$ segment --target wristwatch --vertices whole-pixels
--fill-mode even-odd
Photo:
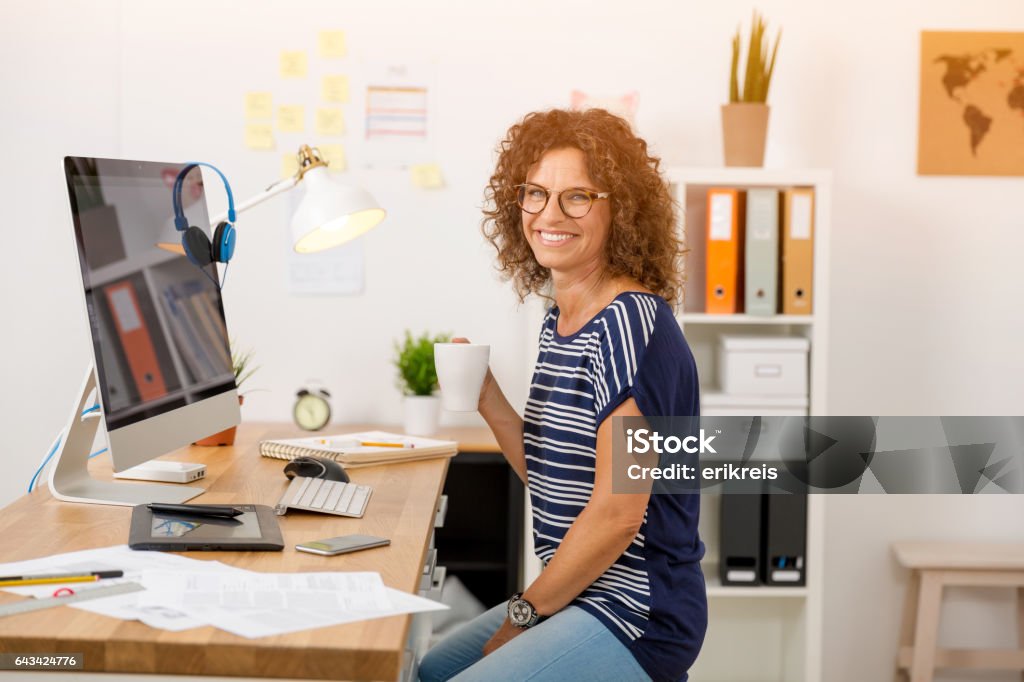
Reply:
[[[516,593],[510,598],[507,608],[507,613],[510,623],[516,627],[524,629],[533,627],[547,618],[539,615],[533,605],[527,600],[523,598],[522,593]]]

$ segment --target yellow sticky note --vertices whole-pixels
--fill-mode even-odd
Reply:
[[[321,144],[317,146],[320,151],[323,158],[328,164],[328,170],[340,172],[346,170],[346,161],[344,147],[342,144]]]
[[[444,181],[438,164],[421,164],[411,166],[410,170],[412,179],[414,186],[423,189],[436,189],[444,187]]]
[[[308,70],[308,63],[306,51],[282,51],[280,55],[280,75],[284,78],[302,78],[306,77]]]
[[[298,158],[296,154],[290,153],[282,156],[281,174],[283,178],[295,176],[299,169],[298,162]]]
[[[345,130],[343,112],[340,108],[321,107],[316,110],[316,132],[318,136],[335,136],[344,134]]]
[[[321,96],[324,101],[344,103],[349,101],[349,81],[347,75],[327,75],[322,78]]]
[[[273,130],[271,124],[255,123],[247,123],[245,127],[245,143],[248,148],[258,150],[272,150],[274,146]]]
[[[272,94],[269,92],[250,92],[245,94],[245,117],[249,119],[271,119],[273,115],[272,100]]]
[[[346,39],[344,31],[321,31],[318,36],[319,56],[326,58],[338,58],[346,56],[347,52]]]
[[[278,130],[282,132],[304,132],[304,105],[282,105],[278,107]]]

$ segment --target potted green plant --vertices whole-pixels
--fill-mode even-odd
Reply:
[[[255,353],[252,349],[242,351],[236,350],[236,344],[231,342],[231,351],[232,367],[236,384],[236,390],[241,389],[242,385],[260,368],[251,364]],[[234,444],[237,426],[230,428],[197,441],[194,445],[205,446],[229,446]],[[244,393],[240,392],[238,396],[240,407],[244,402]]]
[[[404,396],[403,405],[403,423],[405,432],[410,435],[430,436],[437,432],[440,413],[440,398],[433,393],[439,388],[434,362],[434,344],[450,342],[451,334],[441,334],[433,336],[426,332],[415,338],[410,331],[406,330],[403,339],[394,343],[395,355],[393,361],[398,373],[398,385]]]
[[[777,33],[773,46],[765,36],[766,23],[755,9],[753,16],[752,27],[747,53],[742,92],[739,77],[741,40],[739,27],[732,41],[732,55],[728,104],[722,106],[723,147],[726,166],[762,166],[763,162],[769,112],[769,108],[766,102],[781,36],[781,28]]]

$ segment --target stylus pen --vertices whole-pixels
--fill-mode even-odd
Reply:
[[[43,584],[96,581],[103,578],[116,578],[123,577],[123,571],[117,570],[99,571],[86,574],[80,573],[52,574],[45,574],[26,576],[12,576],[0,577],[0,587],[37,585]]]
[[[146,506],[152,511],[155,512],[178,514],[185,514],[214,517],[233,518],[243,514],[243,511],[233,507],[225,506],[189,505],[151,503]]]

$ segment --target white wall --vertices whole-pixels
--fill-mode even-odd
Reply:
[[[293,390],[313,376],[334,389],[337,419],[397,422],[401,414],[389,363],[392,341],[404,328],[450,330],[493,344],[495,371],[518,401],[523,399],[526,328],[509,288],[496,280],[478,229],[479,208],[496,141],[508,125],[528,110],[566,104],[574,86],[603,96],[639,89],[638,128],[669,164],[714,165],[721,163],[718,106],[726,95],[729,39],[738,21],[749,22],[749,3],[643,2],[315,2],[229,3],[221,1],[67,3],[50,1],[5,6],[0,27],[0,136],[5,162],[0,165],[7,261],[0,271],[3,329],[0,358],[0,411],[6,441],[0,503],[16,498],[65,419],[90,352],[58,163],[63,154],[212,160],[229,173],[238,196],[252,194],[278,175],[281,155],[250,152],[241,145],[242,93],[253,89],[285,90],[275,74],[280,49],[314,48],[318,29],[345,28],[351,56],[343,66],[354,74],[361,60],[401,58],[436,64],[438,100],[437,155],[449,187],[441,193],[416,192],[395,173],[354,173],[391,211],[387,224],[365,237],[366,292],[359,297],[301,298],[285,294],[284,200],[255,209],[240,222],[240,246],[225,295],[231,332],[257,350],[261,368],[244,419],[288,420]],[[1024,414],[1024,317],[1020,254],[1024,252],[1019,178],[927,178],[915,176],[919,30],[928,29],[1024,30],[1024,5],[1017,1],[805,2],[775,0],[759,3],[770,21],[785,28],[773,90],[767,165],[833,168],[835,173],[833,234],[829,410],[834,414]],[[893,566],[887,545],[903,538],[1024,539],[1024,499],[909,497],[829,499],[824,652],[827,680],[884,679],[890,670],[904,577]],[[951,610],[964,616],[945,633],[953,639],[1014,630],[1005,608],[990,618],[982,600],[963,594]],[[358,137],[357,113],[349,111],[350,139]],[[211,209],[224,204],[212,190]]]

